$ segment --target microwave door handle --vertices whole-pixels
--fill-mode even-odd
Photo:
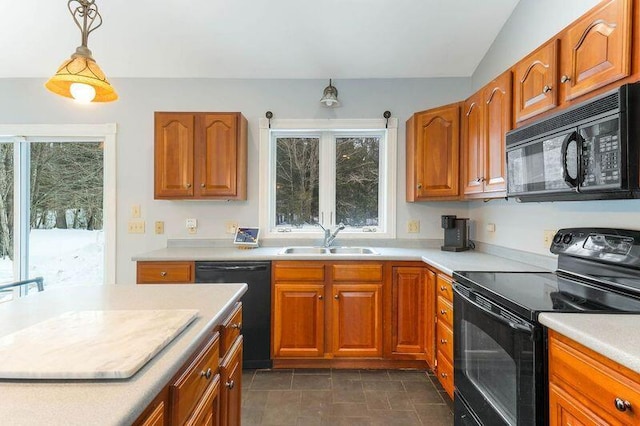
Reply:
[[[574,141],[578,143],[579,136],[577,131],[573,131],[565,138],[562,144],[561,150],[562,164],[562,170],[563,180],[572,188],[577,188],[578,184],[578,177],[573,178],[569,175],[567,165],[567,157],[568,147],[570,143]],[[580,155],[578,149],[578,157]]]
[[[485,313],[490,316],[497,321],[515,330],[526,333],[533,333],[533,327],[529,325],[520,324],[510,320],[490,310],[489,310],[470,299],[460,292],[457,288],[457,283],[453,283],[453,289],[456,297],[460,297],[464,302],[469,304]]]

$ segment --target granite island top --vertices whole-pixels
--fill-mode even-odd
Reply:
[[[246,284],[202,284],[189,286],[160,284],[140,286],[130,285],[115,285],[47,288],[44,292],[36,293],[0,305],[0,338],[69,311],[92,310],[145,310],[168,309],[196,309],[199,315],[174,339],[129,379],[53,380],[30,380],[0,379],[0,418],[12,425],[113,425],[130,424],[134,421],[204,340],[212,328],[221,323],[247,289]]]
[[[622,365],[640,374],[640,335],[637,331],[640,320],[640,315],[634,314],[597,314],[575,313],[541,313],[538,320],[545,326]]]
[[[377,253],[373,255],[339,254],[322,255],[314,254],[280,254],[283,247],[261,247],[253,249],[239,249],[235,247],[167,247],[131,257],[133,261],[212,261],[303,260],[342,261],[347,260],[422,261],[450,275],[456,270],[491,271],[548,271],[548,269],[508,258],[471,250],[462,252],[448,252],[435,248],[412,248],[380,247],[372,246]]]

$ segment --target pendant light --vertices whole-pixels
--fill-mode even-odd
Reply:
[[[45,87],[52,92],[65,97],[72,98],[81,103],[100,102],[109,102],[118,99],[118,95],[106,78],[103,72],[92,57],[92,53],[87,46],[88,35],[102,25],[102,19],[94,0],[68,0],[68,8],[76,24],[81,31],[81,44],[70,58],[61,65],[55,75],[46,82]]]
[[[330,78],[329,84],[324,90],[323,95],[320,101],[323,104],[327,107],[336,107],[340,105],[340,104],[337,98],[338,92],[336,88],[332,85],[332,81]]]

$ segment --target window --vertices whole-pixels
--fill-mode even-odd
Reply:
[[[340,234],[340,238],[382,238],[395,236],[395,168],[397,128],[396,119],[392,128],[385,128],[383,120],[280,120],[276,129],[263,126],[261,133],[261,177],[260,181],[261,209],[260,224],[265,237],[288,238],[320,236],[322,231],[318,225],[332,228],[344,223],[345,229]]]
[[[88,285],[114,281],[115,239],[115,212],[112,206],[115,191],[109,187],[115,183],[113,155],[115,140],[115,126],[86,126],[51,126],[51,133],[74,134],[87,134],[88,136],[8,136],[9,132],[37,133],[38,126],[0,126],[0,284],[42,276],[45,286]]]

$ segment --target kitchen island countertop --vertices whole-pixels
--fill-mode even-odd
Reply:
[[[306,254],[280,254],[282,247],[261,247],[253,249],[240,249],[233,247],[168,247],[134,256],[131,260],[138,261],[255,261],[260,260],[273,261],[294,260],[337,261],[353,260],[386,261],[422,261],[450,275],[456,270],[479,271],[525,271],[536,272],[549,270],[531,264],[513,260],[498,256],[476,251],[452,252],[441,251],[437,248],[412,248],[380,247],[372,246],[378,254],[374,255],[356,255],[352,254],[344,255],[334,254],[328,255]]]
[[[640,374],[640,334],[636,331],[640,320],[640,315],[634,314],[606,314],[566,313],[541,313],[538,320],[545,326],[622,365]]]
[[[195,285],[191,286],[162,284],[141,286],[129,285],[114,285],[48,288],[44,291],[0,305],[0,337],[4,336],[69,311],[90,310],[114,310],[195,309],[199,311],[198,317],[180,334],[129,379],[75,380],[0,380],[0,417],[12,425],[103,425],[130,424],[137,418],[204,340],[212,329],[223,321],[247,288],[246,284],[235,284]]]

